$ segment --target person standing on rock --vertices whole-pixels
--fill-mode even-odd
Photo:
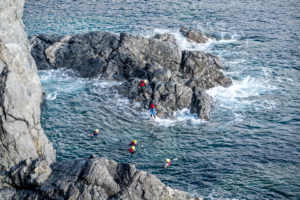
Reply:
[[[155,116],[156,112],[156,106],[154,101],[151,101],[149,107],[150,114],[150,118],[152,118],[153,115],[154,119],[156,118],[156,114]]]
[[[147,80],[145,79],[146,80],[141,80],[138,85],[140,96],[142,95],[144,91],[146,86]]]

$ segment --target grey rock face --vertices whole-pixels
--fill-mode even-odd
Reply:
[[[232,83],[231,79],[225,76],[220,70],[221,66],[217,57],[211,54],[195,51],[183,51],[183,58],[181,66],[181,71],[186,79],[191,79],[185,84],[191,88],[195,86],[199,87],[203,89],[207,89],[212,88],[218,86],[229,87]]]
[[[120,85],[113,86],[113,89],[117,90],[121,94],[125,96],[134,101],[142,102],[142,107],[149,110],[149,105],[151,100],[155,100],[156,107],[158,112],[157,115],[162,118],[174,118],[174,112],[178,110],[178,109],[189,108],[191,107],[192,97],[192,90],[188,87],[178,83],[167,81],[169,82],[161,81],[154,81],[150,84],[146,85],[144,92],[142,96],[139,95],[138,86],[140,79],[129,79],[129,80]],[[156,64],[152,63],[154,69]],[[159,68],[154,71],[160,70]],[[156,65],[157,67],[160,65]]]
[[[126,33],[120,33],[120,45],[118,49],[118,52],[126,54],[131,57],[136,59],[144,65],[149,62],[155,62],[172,71],[178,71],[180,66],[182,54],[181,53],[181,48],[175,44],[162,41],[151,38],[147,38]]]
[[[109,62],[104,71],[102,77],[102,79],[107,80],[126,80],[130,77],[136,77],[147,78],[146,75],[147,75],[145,71],[143,66],[134,59],[124,54],[115,54]]]
[[[30,48],[26,34],[23,29],[22,17],[24,0],[6,0],[0,2],[0,27],[1,31],[0,40],[0,113],[0,169],[5,170],[18,163],[25,158],[34,157],[39,157],[43,158],[49,163],[55,162],[55,151],[45,135],[44,134],[40,124],[40,106],[42,94],[42,89],[40,81],[37,74],[37,69],[34,61],[30,54]]]
[[[10,169],[10,176],[12,180],[14,186],[18,188],[26,188],[39,186],[43,185],[50,175],[52,171],[45,160],[39,158],[37,159],[27,159],[14,166]]]
[[[6,195],[9,197],[7,199],[62,199],[79,199],[90,200],[94,199],[105,200],[121,199],[136,200],[158,200],[162,199],[175,200],[196,200],[200,198],[195,198],[184,192],[172,189],[165,185],[157,178],[152,174],[142,171],[137,170],[134,165],[125,163],[120,164],[102,157],[91,156],[89,159],[81,159],[59,162],[51,164],[52,172],[50,177],[40,186],[33,188],[21,188],[17,191],[12,188],[8,188],[0,189],[0,197]],[[23,164],[27,161],[23,161],[18,165],[25,167],[32,168],[34,164],[33,161],[29,164]],[[19,176],[23,168],[18,171]],[[13,174],[13,178],[18,178]],[[23,177],[19,177],[23,181]]]
[[[192,102],[191,113],[196,113],[199,119],[204,119],[207,121],[209,121],[209,114],[211,110],[212,106],[214,102],[213,98],[200,88],[196,87],[194,87],[193,90],[193,98]]]
[[[208,41],[208,37],[204,34],[200,32],[196,31],[192,29],[187,29],[189,28],[182,27],[180,30],[180,31],[184,37],[185,36],[189,41],[192,41],[198,43],[206,43]]]
[[[164,68],[160,65],[154,62],[150,63],[147,63],[145,67],[145,71],[147,72],[148,78],[151,81],[149,82],[156,81],[169,81],[171,79],[172,75],[171,71],[169,69],[165,68]]]
[[[153,38],[168,42],[170,42],[176,44],[176,38],[171,34],[166,33],[162,34],[156,34]]]

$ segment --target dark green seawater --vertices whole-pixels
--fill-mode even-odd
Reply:
[[[222,58],[223,64],[229,69],[224,73],[233,79],[233,85],[229,88],[215,88],[208,91],[216,101],[209,122],[200,121],[186,109],[176,112],[177,120],[158,120],[150,121],[147,111],[141,113],[134,110],[135,105],[130,104],[129,100],[107,89],[112,85],[122,83],[78,78],[73,72],[64,70],[54,71],[40,71],[39,75],[44,89],[47,94],[47,102],[42,108],[42,126],[57,152],[57,161],[88,157],[91,153],[121,162],[129,162],[135,164],[138,169],[145,170],[154,174],[171,187],[186,191],[195,196],[202,195],[207,199],[300,199],[300,71],[300,4],[299,0],[281,1],[277,0],[269,1],[219,1],[192,1],[168,0],[163,2],[156,0],[141,1],[133,0],[92,1],[80,0],[26,0],[23,19],[28,34],[48,33],[56,35],[82,33],[99,30],[116,33],[125,32],[151,37],[156,33],[173,33],[182,49],[199,50],[216,54]],[[189,44],[178,31],[182,25],[196,29],[217,38],[204,45]],[[143,145],[135,155],[129,155],[126,144],[135,139]],[[171,168],[165,169],[160,167],[166,158],[175,159]],[[101,135],[93,138],[86,134],[98,128]]]

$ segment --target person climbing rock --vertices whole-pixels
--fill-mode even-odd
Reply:
[[[164,167],[166,168],[170,166],[171,164],[171,163],[170,159],[166,159],[166,162]]]
[[[146,86],[147,80],[145,79],[146,80],[141,80],[138,85],[140,96],[142,95],[144,91]]]
[[[129,149],[128,150],[131,154],[135,153],[135,146],[133,146]]]
[[[137,142],[135,139],[134,141],[133,141],[128,145],[135,146],[136,146]]]
[[[156,114],[155,116],[156,112],[156,106],[154,101],[151,101],[149,105],[150,117],[151,119],[152,115],[155,119],[156,118]]]
[[[90,135],[93,136],[97,136],[99,132],[99,130],[97,129]]]

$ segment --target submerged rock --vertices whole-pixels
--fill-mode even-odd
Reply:
[[[22,176],[22,171],[28,172],[28,169],[36,169],[36,163],[47,163],[40,160],[23,161],[17,165],[19,166],[11,168],[11,172],[17,170],[18,177],[13,172],[11,175],[14,182],[18,182],[18,190],[8,187],[0,188],[0,197],[4,197],[9,200],[14,199],[96,199],[111,200],[115,199],[158,200],[162,199],[175,200],[199,200],[203,198],[195,198],[187,193],[174,189],[169,188],[153,175],[147,172],[138,170],[134,165],[124,163],[120,164],[102,157],[91,156],[89,159],[81,159],[58,162],[51,164],[52,171],[51,175],[45,171],[33,170],[40,175],[45,174],[42,184],[37,185],[33,188],[29,188],[25,183],[31,183],[28,178],[28,175]]]
[[[184,37],[185,36],[189,41],[192,41],[198,43],[206,43],[208,40],[208,38],[211,38],[200,32],[195,30],[186,28],[187,27],[182,27],[180,30],[180,31]]]

